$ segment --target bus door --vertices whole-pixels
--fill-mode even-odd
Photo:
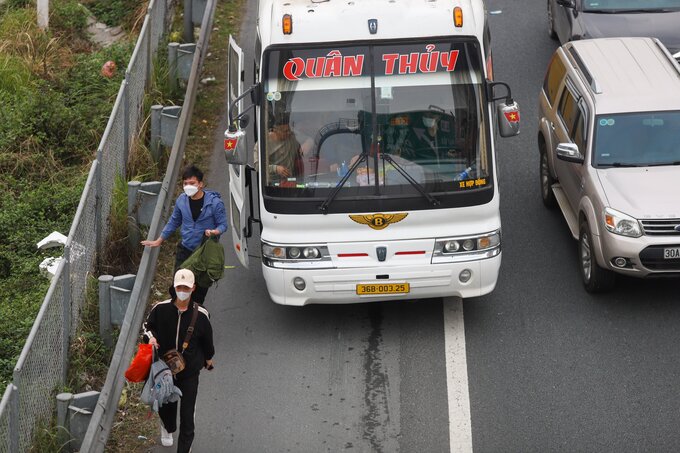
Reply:
[[[246,207],[248,201],[247,174],[247,157],[245,162],[232,163],[230,157],[236,154],[235,148],[247,148],[245,132],[235,137],[229,134],[225,134],[225,152],[229,166],[229,205],[231,232],[234,250],[239,260],[244,267],[248,267],[249,262],[247,242],[248,213]],[[233,101],[243,92],[243,52],[231,35],[229,41],[228,68],[228,100],[230,109]],[[233,106],[234,111],[230,117],[235,118],[241,113],[243,101],[241,100]],[[247,153],[237,153],[247,156]]]

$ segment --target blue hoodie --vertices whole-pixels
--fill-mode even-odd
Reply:
[[[217,229],[222,235],[227,229],[227,218],[224,204],[219,193],[214,191],[204,190],[204,203],[198,218],[195,222],[192,216],[188,195],[182,193],[177,199],[171,217],[161,233],[161,237],[166,241],[181,225],[181,244],[186,248],[193,251],[201,244],[204,236],[207,229]]]

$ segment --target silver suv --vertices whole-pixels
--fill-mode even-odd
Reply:
[[[660,276],[680,276],[680,66],[658,40],[650,38],[607,38],[570,42],[557,49],[550,62],[540,97],[538,143],[540,158],[540,179],[543,202],[548,207],[559,206],[574,237],[578,242],[581,276],[588,292],[604,291],[614,285],[616,273],[637,277]]]

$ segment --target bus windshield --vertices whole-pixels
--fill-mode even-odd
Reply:
[[[299,200],[324,199],[350,171],[336,199],[361,199],[367,196],[386,198],[422,197],[414,182],[433,196],[454,196],[461,192],[490,189],[492,183],[488,117],[483,96],[483,75],[478,44],[472,40],[464,42],[445,42],[409,43],[272,50],[266,53],[264,89],[265,103],[262,118],[264,127],[261,170],[265,196]]]

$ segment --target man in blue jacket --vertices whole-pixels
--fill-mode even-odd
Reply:
[[[181,241],[177,246],[174,272],[180,269],[183,262],[202,244],[204,237],[218,236],[227,231],[227,218],[224,204],[219,193],[205,189],[203,178],[203,172],[194,165],[188,167],[183,171],[182,178],[184,192],[177,199],[171,216],[161,233],[159,238],[155,240],[145,240],[140,243],[145,246],[158,247],[173,234],[180,227]],[[208,289],[198,285],[192,299],[200,304],[204,302]]]

